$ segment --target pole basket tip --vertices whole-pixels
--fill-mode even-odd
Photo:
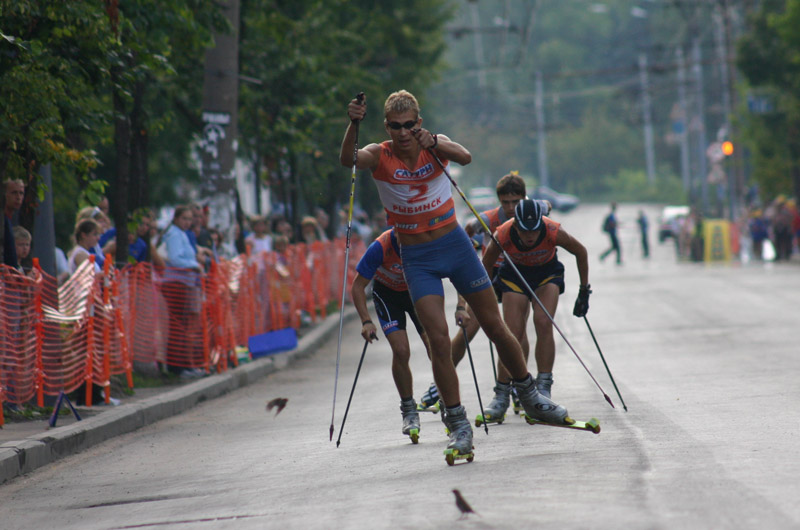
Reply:
[[[604,394],[604,396],[606,400],[610,405],[612,408],[616,408],[611,399],[607,394]]]
[[[330,427],[329,437],[329,441],[332,441],[332,437],[334,432],[334,427],[332,424]]]

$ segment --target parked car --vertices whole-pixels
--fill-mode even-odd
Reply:
[[[677,239],[679,233],[682,220],[688,216],[690,212],[690,206],[666,206],[663,209],[659,219],[658,232],[658,239],[661,244],[669,238]]]
[[[541,199],[548,200],[551,204],[554,211],[567,212],[575,208],[579,205],[579,199],[574,195],[564,193],[560,193],[546,186],[537,186],[530,194],[531,198],[536,199]]]

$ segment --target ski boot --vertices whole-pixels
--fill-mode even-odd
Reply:
[[[520,402],[517,392],[516,387],[515,389],[512,384],[511,393],[511,397],[513,405],[513,411],[515,415],[519,415],[520,413],[524,413],[524,409]]]
[[[417,406],[417,412],[431,412],[435,413],[440,411],[440,401],[437,387],[436,387],[435,383],[431,383],[430,387],[421,398],[420,402]]]
[[[548,373],[544,373],[540,372],[537,376],[536,381],[536,387],[540,394],[550,399],[551,397],[551,388],[553,383],[553,379],[552,372]]]
[[[413,399],[406,401],[401,401],[400,409],[403,417],[403,422],[402,433],[409,436],[413,444],[417,444],[419,439],[420,422],[416,404]]]
[[[445,458],[448,465],[453,466],[457,460],[466,459],[468,463],[473,461],[474,457],[472,441],[473,435],[472,429],[463,406],[448,409],[445,416],[445,421],[450,441],[447,446],[444,452]]]
[[[555,403],[548,398],[542,395],[537,389],[535,381],[529,373],[525,381],[521,383],[514,382],[513,385],[516,389],[521,403],[525,410],[525,415],[526,421],[535,420],[556,425],[571,424],[575,422],[569,416],[566,408]]]
[[[493,423],[502,424],[505,418],[505,414],[510,404],[510,399],[511,387],[510,383],[500,383],[499,380],[494,388],[495,394],[487,409],[477,416],[475,422],[475,426],[479,427],[484,423],[491,424]]]

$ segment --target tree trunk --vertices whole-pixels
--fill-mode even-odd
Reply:
[[[113,104],[115,116],[114,123],[115,128],[116,168],[115,180],[112,184],[112,196],[110,202],[110,209],[116,229],[116,245],[115,262],[122,265],[127,264],[128,252],[128,230],[127,226],[128,208],[128,198],[131,164],[131,124],[126,111],[124,101],[120,93],[115,89],[113,95]],[[111,73],[113,87],[119,86],[119,71],[115,69]]]

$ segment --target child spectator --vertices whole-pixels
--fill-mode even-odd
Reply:
[[[68,261],[70,274],[73,274],[78,267],[92,254],[91,250],[97,245],[99,237],[99,224],[92,219],[82,219],[76,226],[74,233],[74,237],[76,245],[69,253]],[[95,272],[101,274],[102,270],[96,257],[95,264]]]
[[[250,254],[254,256],[264,252],[270,252],[272,249],[273,237],[268,231],[268,223],[266,218],[262,216],[256,216],[251,221],[251,225],[253,232],[245,238],[245,244]]]
[[[18,225],[12,228],[18,263],[18,270],[23,271],[23,263],[29,256],[31,248],[32,237],[29,231],[23,227]]]

